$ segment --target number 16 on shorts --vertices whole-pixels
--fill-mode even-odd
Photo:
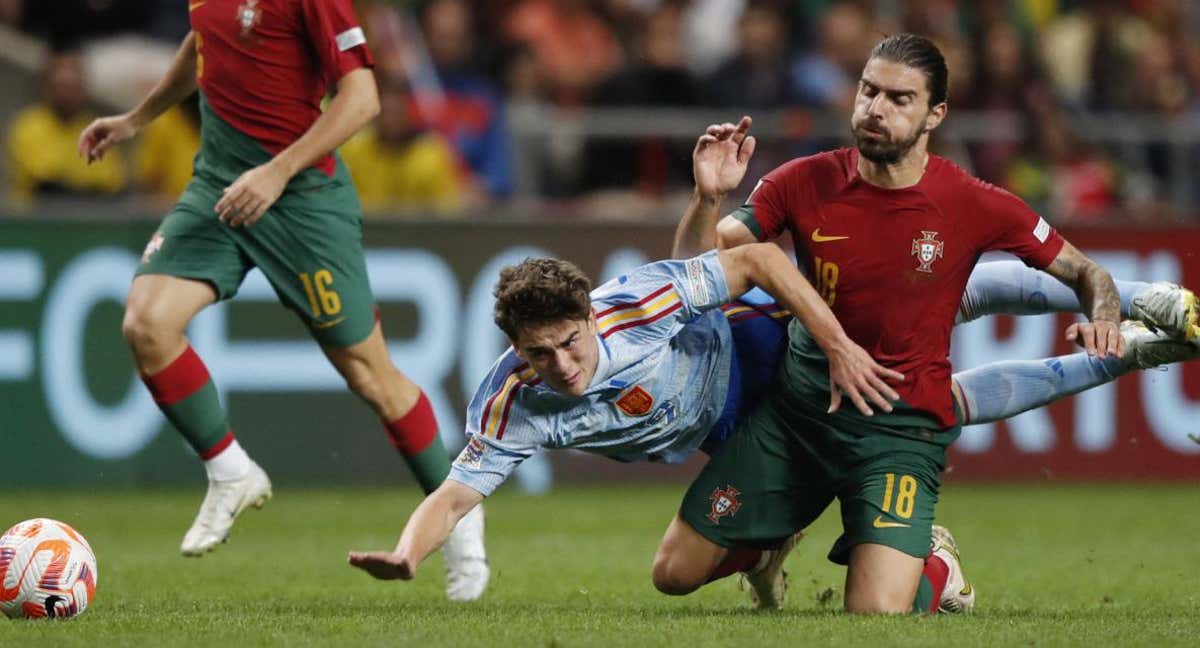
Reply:
[[[324,316],[333,316],[338,314],[342,308],[340,297],[336,291],[332,289],[333,279],[331,272],[326,269],[321,269],[311,274],[303,272],[299,275],[304,287],[313,316],[317,318]]]

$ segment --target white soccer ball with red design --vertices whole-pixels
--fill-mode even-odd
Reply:
[[[22,522],[8,529],[0,539],[0,611],[10,618],[68,618],[83,613],[94,596],[98,574],[94,553],[84,537],[67,524],[46,518],[37,518]]]

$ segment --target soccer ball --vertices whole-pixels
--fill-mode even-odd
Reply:
[[[94,597],[97,580],[96,560],[93,551],[84,537],[67,524],[46,518],[37,518],[22,522],[8,529],[0,539],[0,611],[11,618],[69,618],[82,613]]]

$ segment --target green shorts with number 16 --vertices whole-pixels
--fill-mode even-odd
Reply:
[[[322,346],[345,347],[364,341],[375,325],[375,306],[368,280],[362,243],[362,209],[345,165],[337,158],[336,173],[331,177],[312,167],[294,177],[281,196],[254,226],[231,227],[220,221],[214,209],[224,190],[246,171],[270,161],[272,154],[219,118],[201,98],[201,150],[196,156],[194,178],[147,245],[136,274],[162,274],[203,281],[213,286],[220,301],[234,296],[250,268],[260,268],[283,304],[299,316]]]

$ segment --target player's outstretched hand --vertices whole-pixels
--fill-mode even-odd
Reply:
[[[710,125],[698,140],[693,153],[693,168],[697,191],[706,197],[721,197],[739,186],[746,172],[748,164],[756,145],[755,137],[747,135],[753,120],[748,116],[743,116],[737,125],[729,123]]]
[[[275,164],[268,163],[254,168],[244,173],[231,185],[224,190],[223,195],[214,208],[220,220],[233,227],[244,226],[250,227],[259,220],[281,195],[291,177]]]
[[[1120,334],[1119,323],[1105,320],[1098,320],[1091,322],[1073,323],[1065,330],[1065,339],[1083,346],[1089,355],[1102,357],[1107,356],[1123,357],[1125,349],[1125,340]]]
[[[89,164],[101,159],[107,150],[117,144],[131,138],[138,130],[129,114],[99,118],[90,123],[81,133],[77,142],[77,152]]]
[[[830,406],[827,412],[832,414],[840,408],[843,394],[848,397],[857,409],[866,416],[874,416],[868,400],[885,412],[893,411],[892,402],[899,399],[899,395],[885,380],[904,381],[904,375],[880,365],[860,346],[847,339],[841,344],[824,350],[829,360],[831,396]]]
[[[396,553],[381,551],[373,552],[350,552],[348,556],[348,564],[361,569],[378,579],[385,580],[411,580],[415,573],[415,568],[407,558],[401,558]]]

